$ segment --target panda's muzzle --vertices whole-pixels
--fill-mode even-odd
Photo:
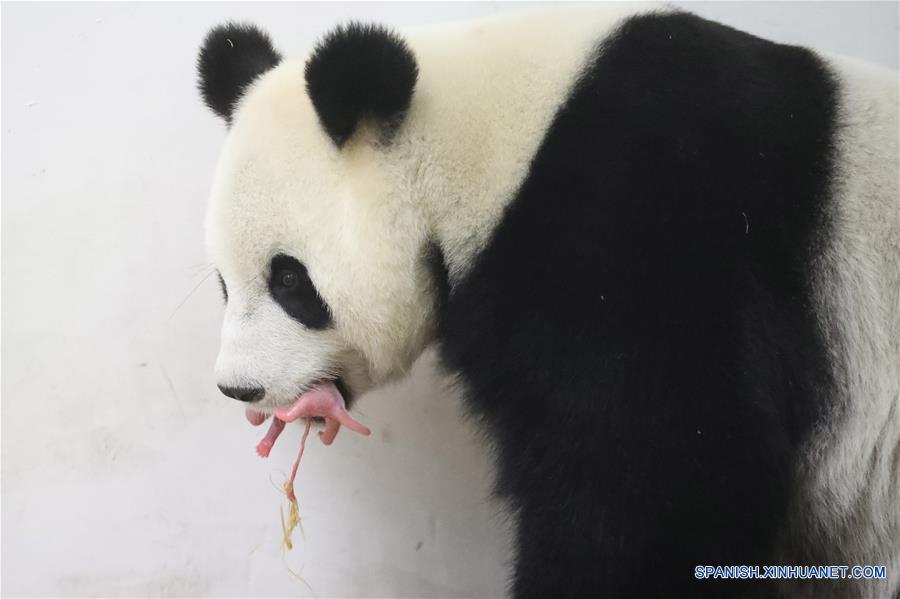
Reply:
[[[225,396],[244,402],[251,403],[261,401],[265,395],[265,390],[264,388],[230,387],[217,385],[219,389]]]

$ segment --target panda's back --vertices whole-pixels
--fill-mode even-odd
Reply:
[[[446,209],[471,210],[472,227],[443,232],[452,288],[440,320],[440,346],[446,367],[462,374],[470,405],[498,438],[498,492],[512,502],[538,542],[520,535],[515,590],[551,589],[562,582],[541,578],[542,562],[569,560],[583,575],[575,592],[651,592],[692,587],[712,591],[715,583],[690,580],[696,564],[876,562],[897,573],[898,504],[898,363],[898,251],[896,84],[841,61],[827,61],[805,49],[771,43],[688,14],[667,12],[637,16],[598,39],[547,122],[530,158],[513,157],[523,174],[511,190],[482,189],[492,210],[469,206],[463,194]],[[638,553],[657,582],[623,574]],[[898,583],[895,575],[869,588],[885,595]],[[589,562],[598,550],[605,556],[600,568]],[[848,521],[859,526],[823,533]]]

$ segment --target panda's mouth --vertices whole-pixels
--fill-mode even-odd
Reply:
[[[328,446],[332,443],[342,425],[362,435],[370,435],[370,430],[352,417],[347,411],[347,404],[344,393],[347,389],[343,382],[338,380],[329,380],[314,384],[297,398],[290,407],[274,409],[272,422],[266,435],[257,446],[257,453],[263,457],[267,457],[276,440],[283,430],[286,423],[300,419],[323,418],[325,422],[325,430],[318,433],[323,443]],[[247,407],[245,413],[246,418],[252,425],[257,426],[263,423],[270,415]]]

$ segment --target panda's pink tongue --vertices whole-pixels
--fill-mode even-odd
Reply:
[[[248,421],[254,426],[258,426],[264,422],[268,417],[268,415],[261,412],[256,411],[248,407],[245,410],[245,416]]]
[[[326,428],[318,434],[325,445],[330,445],[339,431],[341,424],[362,435],[370,435],[370,430],[356,420],[347,412],[344,399],[334,383],[329,381],[318,385],[302,394],[290,407],[275,409],[273,421],[267,434],[257,447],[257,453],[263,457],[267,457],[276,440],[284,428],[284,424],[302,418],[317,416],[325,418]],[[268,416],[248,408],[245,413],[246,417],[251,424],[258,427]]]

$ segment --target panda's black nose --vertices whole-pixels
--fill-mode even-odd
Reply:
[[[261,400],[265,394],[265,390],[261,388],[229,387],[218,385],[219,390],[225,395],[234,399],[245,402],[255,402]]]

